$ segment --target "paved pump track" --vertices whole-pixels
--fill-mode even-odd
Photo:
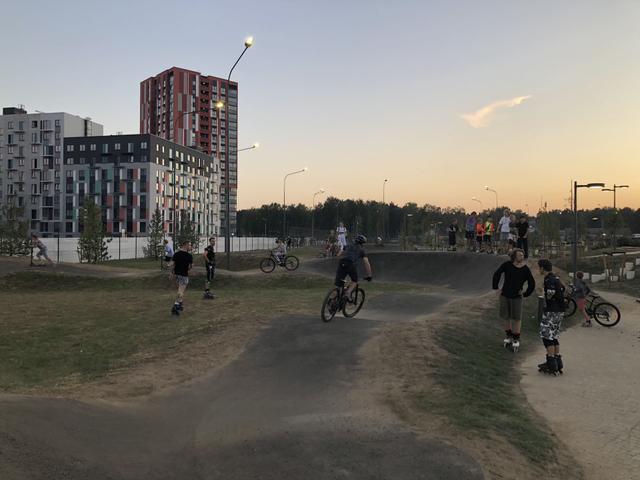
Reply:
[[[367,479],[484,479],[483,471],[473,458],[450,444],[414,433],[371,393],[360,349],[386,325],[431,313],[451,298],[488,291],[490,275],[501,260],[490,256],[418,252],[372,254],[376,279],[433,285],[435,293],[421,296],[387,293],[369,301],[356,319],[338,318],[326,325],[316,315],[278,318],[252,340],[240,357],[220,372],[164,394],[131,403],[117,405],[58,399],[11,396],[0,397],[0,476],[3,480],[24,479]],[[307,269],[334,274],[333,262],[313,262]]]

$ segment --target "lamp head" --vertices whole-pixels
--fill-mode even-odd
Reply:
[[[320,188],[320,193],[325,193],[325,189],[323,187],[321,190]]]
[[[616,190],[609,188],[608,188],[603,188],[602,191],[608,191],[612,192]]]
[[[308,169],[308,167],[304,167],[302,171],[306,172]]]
[[[629,185],[614,185],[614,188],[619,188],[617,189],[624,188],[629,188]]]
[[[257,142],[253,144],[253,148],[257,149],[258,148],[260,147],[260,143]]]
[[[214,107],[219,110],[223,108],[224,106],[224,102],[220,100],[219,100],[214,103]]]
[[[486,184],[484,188],[486,189],[484,190],[489,190],[489,186],[487,185]]]
[[[603,189],[605,186],[605,184],[600,182],[597,182],[593,183],[589,183],[585,186],[590,189]]]
[[[247,38],[244,43],[245,47],[248,48],[252,46],[254,41],[254,38],[251,36]]]

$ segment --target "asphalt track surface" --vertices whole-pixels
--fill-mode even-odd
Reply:
[[[334,479],[483,479],[482,471],[476,460],[449,444],[414,433],[371,395],[360,350],[388,321],[402,321],[431,312],[456,296],[473,294],[490,289],[488,280],[500,261],[496,257],[438,253],[384,253],[370,256],[378,279],[445,286],[452,294],[428,295],[384,294],[368,303],[354,320],[338,317],[326,325],[316,315],[278,318],[252,341],[240,357],[221,372],[144,401],[124,405],[96,404],[60,399],[11,396],[0,396],[0,480],[28,479]],[[333,274],[332,261],[314,263],[311,268]]]

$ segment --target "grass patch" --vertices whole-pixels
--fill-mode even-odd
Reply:
[[[43,273],[23,272],[0,278],[0,302],[11,307],[0,319],[0,392],[50,391],[60,387],[94,381],[115,370],[127,368],[139,362],[163,358],[187,344],[209,335],[218,335],[239,326],[239,322],[260,323],[277,316],[291,314],[318,314],[324,295],[331,286],[331,281],[322,277],[279,275],[217,278],[213,286],[218,298],[213,301],[201,301],[204,278],[198,275],[191,279],[185,300],[185,312],[177,319],[169,314],[175,295],[175,286],[162,274],[137,278],[110,279]],[[389,289],[385,285],[367,285],[367,292],[372,294]]]
[[[448,352],[448,356],[430,361],[430,367],[434,373],[434,379],[438,388],[419,393],[416,398],[418,408],[446,416],[452,424],[465,431],[471,430],[486,438],[493,434],[504,437],[530,461],[539,465],[555,461],[555,443],[547,430],[528,406],[525,396],[518,387],[520,376],[512,353],[500,348],[500,332],[491,319],[496,317],[496,308],[474,307],[468,313],[470,319],[462,329],[457,325],[445,325],[438,329],[434,336],[438,346]],[[537,341],[537,303],[534,298],[526,301],[523,316],[523,328],[524,350],[520,355],[531,349],[539,349],[541,358],[544,354],[542,345]]]

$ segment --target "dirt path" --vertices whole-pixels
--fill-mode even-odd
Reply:
[[[622,314],[622,321],[617,327],[605,328],[596,324],[591,328],[574,327],[563,334],[560,341],[566,371],[562,377],[551,377],[537,373],[536,365],[543,360],[543,345],[537,353],[524,360],[522,367],[522,386],[531,405],[548,420],[555,432],[570,448],[578,461],[584,465],[587,480],[626,480],[640,477],[640,411],[637,406],[640,401],[640,375],[638,371],[640,351],[640,305],[633,297],[608,292],[605,297],[620,307]]]

